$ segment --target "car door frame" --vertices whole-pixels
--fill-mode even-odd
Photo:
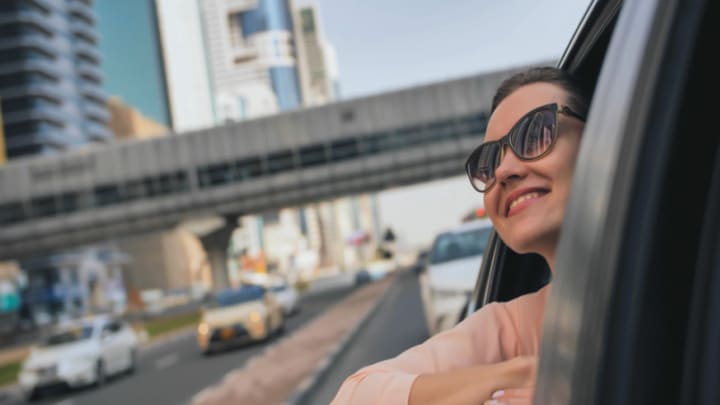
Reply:
[[[644,224],[671,230],[668,225],[644,212],[651,206],[657,213],[664,203],[656,192],[665,184],[657,179],[642,187],[643,177],[667,166],[656,157],[667,156],[668,145],[673,141],[667,134],[684,107],[675,100],[688,76],[689,54],[702,8],[710,2],[690,1],[681,5],[677,2],[625,1],[623,21],[616,19],[621,1],[593,1],[558,66],[587,81],[598,75],[598,94],[594,96],[586,132],[577,167],[557,259],[557,271],[546,311],[535,404],[654,403],[680,398],[687,403],[718,403],[720,392],[716,377],[720,374],[720,351],[717,346],[720,329],[720,311],[720,276],[710,270],[697,268],[694,284],[686,275],[679,290],[679,302],[691,315],[686,336],[681,333],[660,339],[665,353],[672,353],[673,361],[663,365],[664,354],[638,337],[652,338],[662,321],[681,322],[670,315],[654,316],[646,303],[632,298],[641,292],[657,302],[660,294],[652,289],[650,252],[663,253],[662,249],[649,249],[647,245],[653,241],[636,232]],[[517,256],[495,235],[488,245],[469,312],[487,303],[513,298],[503,296],[503,285],[523,282],[517,270]],[[715,148],[706,140],[697,147],[709,146],[700,175],[707,182],[708,177],[701,172],[713,172],[708,156]],[[603,33],[619,31],[606,55],[602,49]],[[707,247],[718,242],[716,218],[714,227],[701,240]],[[658,380],[644,376],[661,376],[663,372],[674,376],[679,383],[658,384]],[[717,252],[709,252],[705,247],[705,262],[718,266]],[[645,143],[651,130],[662,135],[656,145]],[[528,273],[540,270],[539,264],[524,267]],[[634,356],[628,347],[632,347],[645,356]],[[635,338],[633,347],[627,344],[627,337]],[[651,193],[654,199],[639,197],[644,193]],[[720,175],[715,161],[715,180]],[[719,199],[717,189],[711,202]],[[651,122],[648,117],[662,117]],[[704,358],[708,351],[712,360]],[[665,247],[666,254],[674,249]]]
[[[683,397],[696,391],[696,381],[683,374],[701,361],[685,356],[693,348],[692,337],[708,344],[703,334],[706,329],[717,335],[717,321],[710,325],[687,320],[700,296],[707,300],[709,295],[695,293],[704,285],[697,280],[710,272],[696,264],[708,251],[706,240],[716,241],[717,227],[701,234],[705,214],[717,217],[717,187],[711,174],[718,172],[717,137],[699,130],[713,117],[709,107],[700,104],[698,95],[710,91],[701,79],[714,78],[709,68],[697,64],[704,56],[698,48],[702,40],[709,55],[708,37],[699,36],[699,27],[709,30],[709,20],[702,20],[711,2],[700,0],[677,1],[625,1],[601,70],[581,148],[556,260],[557,268],[546,312],[534,404],[583,404],[685,403]],[[706,369],[713,368],[718,376],[718,366],[702,363]],[[700,321],[708,311],[697,311]]]

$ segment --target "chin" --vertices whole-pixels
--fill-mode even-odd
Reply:
[[[506,244],[510,249],[519,254],[537,253],[537,249],[532,249],[533,243],[525,243],[521,241],[505,241]]]
[[[525,232],[513,238],[502,238],[506,245],[515,252],[520,254],[535,253],[540,253],[544,245],[546,245],[549,239],[553,239],[557,237],[558,232],[554,231],[551,229],[535,229],[537,230]]]

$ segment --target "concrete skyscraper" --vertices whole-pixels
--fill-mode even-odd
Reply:
[[[220,121],[237,120],[271,114],[285,110],[301,107],[302,101],[295,47],[293,37],[294,33],[291,1],[284,0],[201,0],[203,22],[217,116]]]
[[[101,88],[103,76],[99,68],[100,54],[97,49],[98,37],[95,29],[96,17],[92,8],[92,2],[87,0],[3,0],[0,4],[0,91],[7,155],[9,159],[36,154],[45,154],[92,142],[109,140],[112,136],[107,127],[109,115],[106,105],[106,96]]]
[[[324,104],[339,98],[338,71],[334,49],[330,43],[326,40],[323,33],[317,5],[313,2],[309,3],[305,2],[295,9],[295,31],[300,76],[304,105],[308,106]]]

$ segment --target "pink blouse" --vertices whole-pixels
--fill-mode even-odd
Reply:
[[[408,404],[411,385],[419,375],[442,372],[474,365],[495,363],[519,356],[538,355],[543,315],[549,285],[534,293],[525,295],[505,303],[491,303],[482,308],[453,328],[438,334],[421,344],[411,348],[392,359],[382,361],[359,370],[344,381],[331,405],[350,404]]]

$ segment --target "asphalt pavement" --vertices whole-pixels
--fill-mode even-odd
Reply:
[[[422,342],[429,337],[422,306],[417,276],[412,271],[399,272],[394,284],[390,287],[378,308],[348,344],[344,351],[340,354],[326,371],[323,376],[303,398],[300,405],[328,404],[334,397],[343,380],[359,369],[367,365],[396,356],[406,349]]]
[[[115,404],[185,404],[200,390],[222,379],[227,372],[242,367],[247,360],[260,353],[273,341],[249,345],[207,357],[202,355],[195,344],[195,335],[191,332],[179,336],[165,343],[153,346],[140,353],[138,370],[134,375],[115,377],[104,386],[56,393],[37,402],[41,404],[75,405],[88,404],[110,405]],[[286,334],[291,333],[349,294],[355,288],[346,286],[325,291],[317,291],[302,298],[300,313],[287,319]],[[1,405],[23,403],[16,393],[0,399]]]

